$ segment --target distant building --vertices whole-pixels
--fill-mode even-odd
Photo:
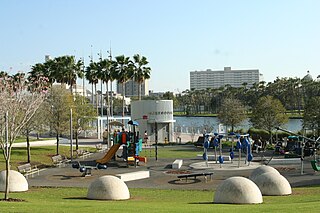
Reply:
[[[174,124],[175,120],[173,118],[173,100],[143,100],[141,101],[133,101],[131,104],[131,119],[136,120],[139,124],[139,138],[144,138],[144,132],[146,131],[152,144],[157,140],[162,143],[166,141],[174,141],[173,137],[174,133]]]
[[[259,83],[262,79],[262,74],[260,74],[258,69],[240,70],[232,70],[231,67],[224,67],[224,70],[214,71],[208,69],[205,71],[190,71],[190,89],[194,89],[199,90],[210,88],[217,88],[222,87],[226,85],[229,85],[233,87],[242,87],[245,82],[249,88],[255,83]]]
[[[51,56],[49,55],[45,55],[45,62],[46,62],[50,60],[51,60]]]
[[[125,96],[130,97],[134,96],[138,96],[139,84],[136,82],[132,80],[129,80],[129,81],[125,83]],[[147,96],[149,95],[148,84],[148,80],[145,80],[144,83],[141,84],[141,96]],[[117,83],[117,93],[123,94],[122,90],[123,90],[122,84],[118,82]]]
[[[153,90],[149,90],[149,96],[152,97],[162,98],[165,93],[163,92],[154,92]]]
[[[302,78],[303,81],[313,81],[313,77],[311,75],[309,69],[307,72],[307,75]]]

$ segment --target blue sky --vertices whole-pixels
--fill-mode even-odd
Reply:
[[[0,0],[0,70],[14,73],[20,71],[27,72],[34,63],[44,62],[44,55],[55,57],[63,55],[74,55],[78,58],[84,57],[87,64],[91,51],[96,61],[100,50],[105,57],[111,45],[113,56],[121,55],[132,56],[137,53],[146,56],[149,60],[152,71],[149,89],[156,91],[168,91],[181,92],[189,88],[189,71],[210,69],[215,70],[221,70],[226,66],[230,66],[234,69],[259,69],[264,76],[265,82],[272,82],[278,77],[303,77],[309,69],[313,78],[320,74],[320,61],[319,57],[320,45],[320,15],[319,11],[320,1],[314,0],[182,0],[83,0]]]

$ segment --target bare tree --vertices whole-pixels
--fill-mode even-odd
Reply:
[[[10,166],[10,161],[12,145],[17,137],[20,133],[22,129],[32,117],[36,111],[43,101],[47,90],[46,85],[48,79],[43,77],[33,77],[27,80],[24,74],[18,74],[11,76],[4,76],[0,78],[0,114],[2,115],[0,118],[0,144],[6,165],[6,180],[5,195],[4,199],[8,200],[9,196],[9,188]]]

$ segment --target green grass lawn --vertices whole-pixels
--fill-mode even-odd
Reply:
[[[214,191],[202,190],[169,190],[147,189],[130,189],[131,199],[126,201],[106,201],[86,200],[87,188],[31,188],[28,192],[18,193],[10,193],[10,198],[16,198],[23,199],[25,202],[10,202],[0,201],[0,212],[104,212],[184,212],[235,212],[239,213],[244,212],[291,212],[318,212],[320,209],[320,186],[313,187],[293,188],[293,195],[280,197],[274,196],[263,196],[264,203],[253,205],[239,205],[213,204]],[[159,158],[192,158],[204,151],[200,148],[196,148],[192,146],[168,146],[164,147],[159,147]],[[31,151],[32,153],[32,162],[51,165],[51,156],[55,154],[55,146],[49,146],[47,147],[33,147]],[[26,152],[25,148],[14,148],[12,151],[12,159],[11,163],[13,167],[18,164],[26,161]],[[60,146],[60,154],[69,155],[69,147],[65,146]],[[4,160],[0,157],[0,170],[4,170]],[[0,193],[0,198],[4,198],[4,194]],[[146,153],[150,154],[148,149]],[[154,148],[152,152],[154,155]]]
[[[235,212],[239,213],[244,212],[291,212],[318,212],[320,208],[320,186],[315,187],[294,188],[291,196],[263,196],[264,204],[242,205],[220,204],[213,204],[214,191],[168,190],[144,189],[130,189],[131,199],[124,201],[108,201],[86,200],[87,188],[32,188],[27,192],[10,194],[10,198],[17,198],[25,200],[24,202],[0,202],[0,206],[1,212],[86,212],[177,212],[181,213],[190,212]],[[4,196],[1,192],[0,196]]]
[[[203,148],[197,148],[193,146],[188,146],[182,145],[180,146],[158,146],[158,159],[164,158],[175,159],[180,158],[184,159],[189,158],[195,158],[199,154],[203,153]],[[56,152],[56,146],[45,146],[41,147],[31,147],[31,163],[35,165],[42,165],[49,166],[53,164],[51,158]],[[27,162],[27,152],[26,148],[22,147],[13,147],[11,157],[11,166],[15,171],[18,165],[23,164]],[[59,153],[68,157],[70,157],[70,146],[59,146]],[[1,154],[0,159],[0,171],[5,170],[5,162],[3,157]],[[145,149],[139,154],[142,156],[149,156],[151,150]],[[87,148],[90,152],[94,152],[97,150],[91,147]],[[155,149],[156,148],[152,147],[151,154],[153,156],[155,156]]]
[[[189,158],[196,158],[197,154],[203,154],[203,148],[197,148],[192,145],[183,145],[179,146],[158,146],[158,158],[166,158],[175,159],[180,158],[184,159]],[[141,154],[143,157],[144,153],[145,152],[149,153],[149,150],[142,150]],[[154,149],[153,147],[152,153],[154,154]]]
[[[51,157],[55,155],[56,153],[56,146],[44,146],[42,147],[31,147],[31,164],[36,165],[50,166],[52,165],[52,161]],[[23,164],[27,162],[27,151],[25,147],[14,147],[12,148],[11,157],[11,169],[16,170],[18,165]],[[70,147],[68,146],[59,146],[59,154],[64,155],[68,157],[70,157]],[[5,168],[5,162],[2,154],[0,157],[0,171],[4,170]],[[94,148],[88,148],[80,147],[84,149],[89,149],[89,151],[94,152],[97,150]]]

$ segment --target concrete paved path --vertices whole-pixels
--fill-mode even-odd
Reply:
[[[190,167],[190,165],[198,164],[202,165],[205,163],[203,160],[195,158],[183,159],[183,164],[181,169],[172,169],[171,164],[176,159],[163,159],[159,158],[157,162],[153,156],[148,158],[147,164],[142,163],[136,168],[133,166],[126,167],[126,163],[121,159],[108,163],[108,169],[92,170],[92,176],[86,177],[81,177],[82,173],[77,169],[72,168],[71,164],[61,168],[50,168],[40,172],[40,175],[33,178],[29,178],[28,181],[30,186],[45,186],[68,187],[88,187],[91,182],[97,178],[104,175],[113,175],[130,172],[139,171],[150,171],[150,178],[126,182],[129,188],[146,188],[169,189],[186,189],[209,190],[213,190],[224,180],[230,177],[237,176],[249,177],[253,169],[260,165],[258,162],[252,162],[250,166],[243,166],[239,169],[235,169],[237,166],[237,162],[223,164],[221,169],[219,165],[215,165],[211,162],[212,166],[205,168],[198,168]],[[271,165],[274,167],[284,176],[288,179],[289,183],[294,187],[299,186],[320,185],[320,174],[313,171],[310,163],[310,159],[306,159],[304,165],[304,174],[301,176],[300,165]],[[192,179],[187,181],[178,179],[177,176],[180,174],[198,172],[213,172],[213,180],[206,182],[202,176],[194,180]],[[95,166],[95,160],[102,158],[105,153],[96,153],[85,159],[78,159],[82,164]],[[121,150],[117,153],[120,154]]]

